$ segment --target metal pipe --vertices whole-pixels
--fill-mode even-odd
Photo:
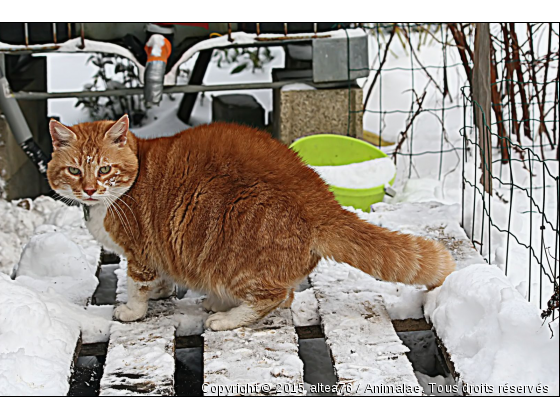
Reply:
[[[297,80],[291,80],[272,82],[237,84],[211,85],[184,85],[165,87],[163,91],[164,94],[181,93],[194,93],[211,91],[248,90],[254,90],[280,88],[285,85],[296,83],[312,83],[312,79],[299,79]],[[124,96],[135,95],[143,95],[145,91],[141,88],[130,88],[126,89],[119,89],[99,91],[54,92],[29,92],[23,91],[15,92],[11,95],[16,99],[23,100],[37,100],[65,98],[84,97]]]
[[[81,44],[80,48],[83,49],[85,49],[85,38],[84,23],[80,23],[80,32]]]
[[[29,45],[29,38],[28,27],[28,23],[24,23],[24,30],[25,44],[27,48]]]
[[[12,94],[7,80],[5,76],[1,64],[0,66],[0,110],[3,113],[16,141],[42,174],[46,174],[48,159],[44,153],[33,139],[33,136],[21,109],[16,99]],[[4,56],[0,53],[0,61],[3,61]]]

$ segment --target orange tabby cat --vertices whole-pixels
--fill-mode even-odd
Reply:
[[[127,115],[115,122],[101,121],[67,127],[53,120],[49,124],[55,152],[47,170],[50,184],[57,193],[87,206],[89,213],[86,223],[93,236],[106,248],[127,257],[129,302],[116,308],[114,316],[121,321],[135,321],[145,316],[149,298],[169,295],[169,280],[208,293],[205,308],[217,312],[207,318],[206,326],[214,330],[231,329],[253,323],[277,307],[291,305],[294,289],[314,268],[322,257],[346,263],[386,281],[425,285],[430,289],[439,286],[456,267],[450,254],[441,244],[415,236],[397,233],[362,221],[354,214],[341,208],[318,175],[303,163],[297,155],[263,131],[233,124],[217,123],[189,129],[173,136],[149,140],[138,139],[130,132]]]

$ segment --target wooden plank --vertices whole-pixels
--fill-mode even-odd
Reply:
[[[421,318],[422,319],[407,319],[397,320],[393,319],[392,322],[394,328],[396,332],[407,332],[426,331],[431,331],[432,327],[431,323],[428,323],[425,319]]]
[[[174,395],[175,351],[175,326],[168,321],[174,306],[164,301],[150,302],[148,314],[144,321],[132,323],[114,323],[111,328],[110,338],[104,370],[100,386],[100,396],[119,395]]]
[[[311,280],[319,303],[319,312],[327,345],[330,350],[337,379],[337,394],[342,395],[422,395],[422,389],[417,380],[412,367],[405,354],[409,350],[402,343],[396,333],[384,304],[382,296],[377,293],[356,288],[352,290],[344,290],[339,287],[340,281],[346,279],[345,266],[330,262],[322,261]]]
[[[310,326],[297,326],[295,327],[297,335],[299,340],[311,339],[320,338],[324,338],[324,336],[320,325],[314,325]]]
[[[203,334],[204,340],[204,391],[206,395],[304,395],[303,378],[303,364],[298,355],[297,335],[294,327],[289,309],[278,309],[253,326],[227,331],[207,331]]]

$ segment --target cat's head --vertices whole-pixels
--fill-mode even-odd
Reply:
[[[47,173],[49,183],[55,192],[62,196],[87,205],[94,205],[102,203],[108,204],[114,201],[128,190],[134,183],[138,170],[138,160],[136,154],[130,146],[132,136],[129,132],[129,117],[125,115],[116,122],[108,121],[102,121],[90,123],[84,123],[68,127],[54,120],[50,121],[49,127],[53,145],[53,152],[52,159],[49,163]]]

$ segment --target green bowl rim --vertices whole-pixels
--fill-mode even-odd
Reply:
[[[289,147],[291,150],[294,145],[303,140],[309,139],[317,137],[333,137],[356,143],[360,143],[368,146],[376,150],[382,154],[382,157],[389,157],[385,152],[368,142],[363,140],[352,137],[334,134],[313,134],[315,135],[306,136],[295,140]],[[344,187],[340,187],[333,185],[329,185],[329,188],[335,188],[339,191],[343,192],[347,191],[368,192],[373,192],[373,190],[384,189],[385,184],[374,187],[363,189],[356,189]],[[392,186],[396,178],[396,170],[395,175],[389,182]],[[315,166],[343,166],[341,165],[312,165]],[[360,162],[354,162],[357,163],[362,163]]]

